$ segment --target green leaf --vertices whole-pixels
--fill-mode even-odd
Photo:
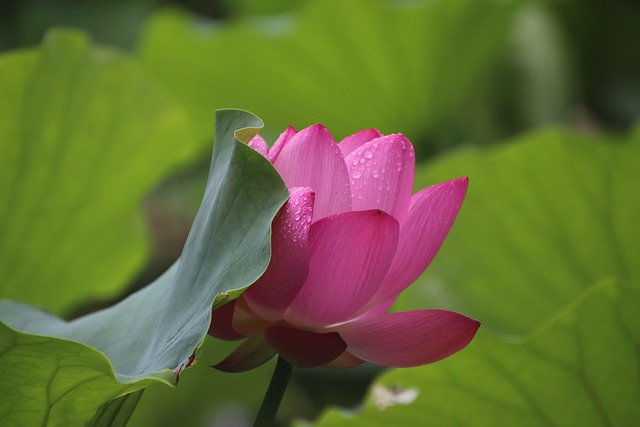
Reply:
[[[193,157],[197,148],[185,114],[153,84],[135,62],[119,51],[107,47],[91,46],[84,34],[69,30],[57,30],[48,33],[41,47],[0,55],[0,221],[0,297],[44,306],[60,315],[84,300],[114,296],[141,266],[147,251],[146,237],[139,214],[141,197],[168,171]]]
[[[212,106],[242,105],[262,116],[273,129],[283,129],[289,124],[299,127],[310,125],[309,120],[329,125],[336,137],[342,137],[367,127],[377,127],[384,133],[403,132],[416,141],[434,131],[452,116],[495,61],[505,43],[511,15],[518,2],[463,0],[400,2],[361,0],[305,1],[293,14],[263,19],[247,19],[223,26],[207,23],[176,11],[161,12],[150,21],[143,35],[139,50],[144,65],[191,111],[196,123],[203,123]],[[210,130],[200,125],[199,133],[203,138],[209,135]]]
[[[82,425],[92,417],[99,405],[121,395],[152,383],[152,379],[146,379],[134,384],[122,384],[115,381],[112,367],[106,357],[94,349],[81,343],[48,337],[21,333],[9,328],[0,321],[0,373],[3,379],[0,383],[0,415],[3,425],[12,426],[40,425],[47,426]],[[3,320],[6,315],[6,304],[3,300],[0,304]],[[167,382],[171,379],[166,375]]]
[[[640,200],[637,190],[640,186],[637,160],[640,156],[640,131],[629,138],[590,137],[563,130],[547,129],[523,136],[494,150],[466,149],[419,169],[416,178],[416,189],[465,174],[470,180],[468,195],[455,224],[442,249],[423,277],[402,294],[397,305],[398,310],[417,308],[426,304],[459,310],[481,320],[484,328],[515,334],[530,332],[593,284],[607,277],[640,283],[640,248],[637,244],[640,239]]]
[[[180,371],[189,366],[209,327],[212,305],[234,297],[261,275],[270,259],[270,222],[289,194],[279,176],[266,159],[237,139],[245,142],[261,128],[263,122],[246,112],[224,109],[216,114],[216,140],[205,194],[180,260],[155,282],[112,307],[67,323],[35,308],[7,301],[0,301],[0,319],[7,324],[0,332],[0,367],[3,380],[0,386],[0,414],[5,422],[17,425],[67,425],[82,421],[100,421],[99,413],[93,418],[98,407],[122,395],[139,389],[155,381],[175,385]]]
[[[126,426],[136,407],[145,389],[140,389],[138,391],[124,395],[114,400],[110,401],[99,408],[94,417],[88,424],[97,427],[122,427]]]
[[[364,409],[357,416],[333,410],[326,413],[316,425],[322,427],[358,425],[377,426],[523,426],[631,426],[640,423],[640,394],[639,371],[640,325],[636,310],[640,303],[640,290],[622,287],[614,283],[604,283],[596,287],[577,303],[566,310],[548,327],[522,341],[508,342],[485,333],[479,335],[465,352],[437,364],[411,369],[395,369],[382,376],[373,387]]]

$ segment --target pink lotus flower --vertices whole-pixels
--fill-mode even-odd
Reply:
[[[380,365],[399,367],[417,366],[443,359],[464,348],[472,339],[480,323],[458,313],[441,310],[422,310],[385,314],[398,295],[422,273],[432,260],[452,225],[465,195],[468,181],[466,177],[431,186],[412,196],[415,163],[413,145],[402,134],[382,135],[376,130],[363,130],[336,143],[325,127],[314,125],[297,132],[290,126],[270,148],[260,136],[254,137],[249,145],[268,159],[277,169],[290,191],[290,198],[273,221],[272,259],[264,275],[237,299],[214,310],[210,335],[227,340],[247,339],[215,368],[226,371],[243,371],[257,367],[279,353],[285,360],[298,367],[324,366],[342,368],[355,366],[365,361]]]

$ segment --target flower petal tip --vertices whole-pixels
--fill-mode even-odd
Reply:
[[[436,362],[452,355],[466,347],[474,337],[480,325],[478,321],[455,312],[443,310],[418,310],[414,311],[395,313],[359,320],[341,325],[337,330],[348,345],[348,351],[357,357],[378,365],[394,367],[414,367]]]

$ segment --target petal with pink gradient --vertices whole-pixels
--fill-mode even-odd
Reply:
[[[246,336],[240,333],[233,328],[232,323],[234,315],[236,300],[233,300],[219,307],[212,312],[212,317],[209,329],[208,334],[217,338],[229,341],[244,339]]]
[[[314,213],[314,221],[333,214],[351,210],[351,192],[348,172],[342,154],[327,129],[320,125],[314,125],[304,129],[293,136],[284,146],[275,161],[274,165],[289,188],[296,187],[311,187],[316,194]]]
[[[405,136],[400,134],[393,134],[372,140],[357,148],[345,158],[349,173],[352,192],[352,210],[380,209],[390,214],[402,223],[409,209],[413,184],[415,165],[415,158],[413,146]]]
[[[480,325],[478,321],[454,312],[442,310],[421,310],[388,314],[382,316],[350,322],[335,328],[348,345],[348,352],[361,359],[378,365],[396,367],[413,367],[435,362],[451,355],[461,350],[471,341]]]
[[[325,368],[336,369],[346,369],[355,367],[365,362],[363,360],[356,357],[347,351],[345,351],[338,357],[327,364],[323,365]]]
[[[256,368],[270,360],[276,353],[274,349],[267,344],[262,333],[253,335],[241,344],[228,356],[220,362],[212,367],[218,370],[226,372],[241,372]]]
[[[366,129],[358,132],[352,135],[346,137],[338,143],[338,145],[342,153],[345,158],[353,151],[357,148],[371,140],[381,137],[383,135],[376,129]]]
[[[310,188],[295,187],[290,189],[290,198],[277,215],[272,224],[272,254],[270,262],[266,271],[257,281],[244,292],[243,297],[250,309],[258,316],[269,321],[281,320],[284,313],[304,284],[307,277],[309,262],[308,235],[313,215],[313,208],[315,195]]]
[[[236,298],[235,308],[232,321],[232,327],[237,333],[242,334],[246,337],[254,334],[263,330],[272,323],[256,315],[247,305],[242,294],[237,300]]]
[[[267,158],[273,164],[284,146],[296,133],[296,129],[289,125],[286,130],[282,133],[278,137],[269,151]]]
[[[268,151],[269,151],[268,146],[263,138],[258,134],[256,134],[250,141],[247,145],[264,156],[267,157]]]
[[[338,333],[333,332],[327,333],[318,333],[278,325],[267,328],[264,332],[265,338],[269,345],[287,361],[295,366],[302,368],[310,368],[324,365],[335,359],[343,353],[347,346]]]
[[[285,314],[285,320],[292,325],[304,327],[321,327],[346,320],[366,303],[374,295],[387,272],[394,254],[398,238],[399,224],[392,216],[379,210],[346,212],[323,219],[313,224],[309,234],[309,273],[305,284],[296,297]]]
[[[415,194],[412,198],[408,216],[401,225],[398,246],[393,262],[385,279],[378,292],[372,301],[371,307],[390,299],[395,299],[401,292],[418,278],[429,265],[439,249],[453,224],[466,194],[468,180],[465,176],[454,180],[431,186]]]

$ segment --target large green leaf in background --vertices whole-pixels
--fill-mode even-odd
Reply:
[[[141,198],[165,173],[193,156],[198,148],[183,113],[148,78],[130,58],[112,48],[92,46],[82,33],[58,30],[48,34],[41,48],[13,52],[0,56],[0,237],[0,297],[41,305],[57,313],[63,313],[87,298],[105,298],[118,293],[143,262],[146,252],[145,234],[139,216]]]
[[[518,2],[455,0],[420,2],[391,2],[383,0],[329,0],[305,2],[291,15],[262,19],[245,19],[226,26],[207,23],[176,11],[160,12],[148,25],[138,49],[144,65],[192,112],[200,137],[207,137],[211,131],[204,124],[213,106],[242,105],[260,115],[275,132],[289,124],[300,127],[310,125],[309,120],[326,124],[338,138],[367,127],[376,127],[386,134],[401,131],[416,140],[430,133],[453,114],[494,61],[507,39],[511,14]]]
[[[263,125],[259,119],[243,111],[225,110],[216,114],[216,141],[205,195],[180,260],[158,280],[113,307],[67,323],[35,308],[7,301],[0,301],[0,319],[11,327],[0,324],[0,417],[5,425],[79,425],[91,419],[99,405],[154,382],[177,383],[177,374],[186,367],[205,336],[209,325],[212,305],[219,297],[232,298],[259,277],[268,264],[271,220],[288,195],[286,187],[266,159],[236,139],[246,142]],[[107,407],[106,416],[118,415]]]
[[[640,291],[609,283],[596,287],[585,298],[566,310],[548,327],[526,340],[514,342],[502,340],[483,333],[462,353],[435,365],[418,368],[392,370],[381,377],[374,386],[363,411],[356,415],[334,410],[328,412],[315,424],[320,427],[343,426],[474,426],[631,426],[640,423],[640,398],[639,369],[640,323],[637,319]]]
[[[326,427],[337,425],[521,426],[636,426],[640,421],[640,361],[639,276],[640,204],[640,172],[636,166],[640,153],[640,133],[626,139],[583,136],[560,130],[540,131],[491,150],[463,150],[420,168],[417,179],[418,186],[464,174],[470,176],[469,194],[453,230],[426,275],[403,294],[394,308],[401,310],[429,307],[446,307],[460,310],[482,320],[483,328],[469,347],[446,361],[408,370],[391,370],[374,385],[364,411],[347,415],[335,410],[327,412],[317,424]],[[385,402],[396,407],[381,409]]]
[[[416,188],[462,175],[470,176],[469,192],[454,229],[422,281],[402,295],[398,308],[409,309],[413,301],[423,301],[426,295],[434,304],[462,311],[482,320],[484,327],[503,333],[528,333],[598,281],[608,277],[640,283],[640,247],[637,243],[640,239],[640,174],[637,163],[640,156],[640,131],[626,138],[590,137],[563,130],[548,129],[529,134],[495,150],[464,150],[423,168],[417,173]]]

